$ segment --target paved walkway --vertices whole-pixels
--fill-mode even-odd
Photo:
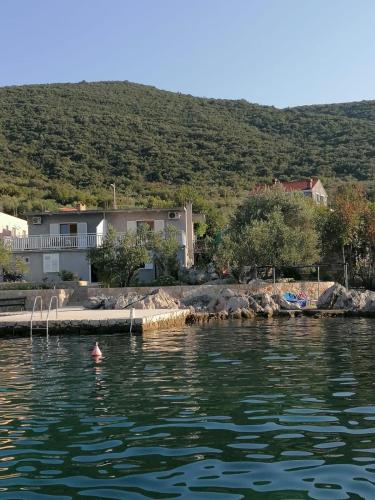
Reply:
[[[105,310],[101,309],[93,310],[72,306],[59,309],[56,316],[56,309],[50,311],[48,324],[51,331],[68,332],[74,330],[78,331],[98,329],[107,330],[129,331],[131,327],[136,331],[142,332],[146,330],[155,330],[175,327],[184,325],[189,312],[188,310],[174,309],[154,309],[134,310],[134,315],[131,321],[131,309],[115,310]],[[28,311],[24,312],[13,312],[0,316],[0,331],[21,330],[25,331],[30,328],[31,312]],[[47,320],[48,311],[34,311],[33,321],[33,325],[35,329],[45,328]]]
[[[80,307],[71,306],[58,309],[57,319],[63,321],[81,321],[99,320],[103,321],[107,320],[124,319],[122,320],[130,319],[130,309],[114,310],[109,310],[99,309],[93,310]],[[166,315],[180,311],[179,309],[134,309],[134,319],[151,318],[155,316]],[[31,317],[31,311],[24,311],[20,312],[10,312],[0,316],[0,323],[7,322],[11,323],[20,322],[29,322]],[[40,311],[36,310],[34,313],[34,321],[46,321],[48,311],[43,309],[41,317]],[[52,309],[49,316],[49,320],[56,320],[56,310]]]

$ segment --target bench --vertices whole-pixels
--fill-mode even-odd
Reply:
[[[26,306],[26,297],[15,297],[13,298],[0,298],[0,308],[19,307],[22,309],[20,310],[25,310]]]

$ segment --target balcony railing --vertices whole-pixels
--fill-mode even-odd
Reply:
[[[76,235],[39,235],[23,237],[8,237],[4,238],[6,245],[14,252],[24,251],[41,250],[66,249],[83,249],[97,247],[101,245],[104,238],[103,234],[78,234]]]
[[[3,238],[5,245],[14,252],[49,250],[72,249],[84,249],[93,248],[101,246],[105,238],[106,234],[89,233],[91,234],[63,235],[34,235],[23,237],[7,237]],[[126,233],[116,233],[116,238],[119,243],[123,239]],[[147,241],[144,236],[138,236],[138,243],[146,243]]]

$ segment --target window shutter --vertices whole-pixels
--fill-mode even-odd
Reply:
[[[87,239],[87,223],[85,222],[79,222],[77,225],[77,239],[78,247],[81,248],[87,248],[88,244]]]
[[[135,221],[127,221],[127,231],[130,232],[136,232],[137,230],[137,222]]]
[[[163,232],[164,230],[165,225],[164,220],[155,220],[154,223],[154,228],[155,232]]]
[[[59,271],[59,254],[55,253],[56,254],[43,254],[43,272],[46,273],[58,273]]]
[[[60,269],[59,268],[59,254],[55,253],[56,254],[52,254],[52,272],[54,272],[58,273]]]
[[[53,223],[54,224],[50,224],[50,235],[59,235],[60,233],[60,229],[59,224]]]
[[[85,222],[79,222],[77,225],[77,233],[80,234],[87,234],[87,223]]]

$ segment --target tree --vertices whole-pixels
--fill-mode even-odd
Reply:
[[[371,231],[372,220],[369,202],[367,200],[364,191],[356,184],[349,184],[339,187],[332,204],[332,210],[322,215],[320,223],[324,252],[327,258],[332,261],[335,256],[341,258],[344,264],[348,264],[349,277],[353,278],[357,276],[363,276],[367,273],[368,261],[370,254],[372,229]]]
[[[109,231],[100,247],[90,249],[88,253],[88,258],[93,266],[97,269],[99,279],[108,287],[117,286],[129,286],[135,275],[138,269],[142,267],[149,258],[149,253],[146,240],[143,237],[143,232],[141,235],[134,232],[129,232],[119,238],[113,228],[109,228]]]
[[[230,224],[227,238],[222,243],[223,247],[219,252],[226,253],[229,258],[232,270],[237,278],[241,280],[246,267],[254,268],[258,266],[272,266],[309,265],[314,263],[319,259],[318,238],[318,233],[315,226],[315,208],[312,202],[299,194],[287,193],[279,188],[272,188],[254,194],[243,203],[238,209]]]
[[[12,253],[10,248],[3,239],[0,239],[0,266],[2,279],[5,281],[17,281],[21,280],[28,270],[28,266],[24,259],[20,257],[13,258]]]
[[[177,258],[177,254],[180,248],[180,245],[177,238],[178,231],[173,225],[169,224],[166,227],[164,232],[156,232],[149,235],[149,245],[151,250],[158,275],[166,276],[167,274],[177,278],[179,266]]]

